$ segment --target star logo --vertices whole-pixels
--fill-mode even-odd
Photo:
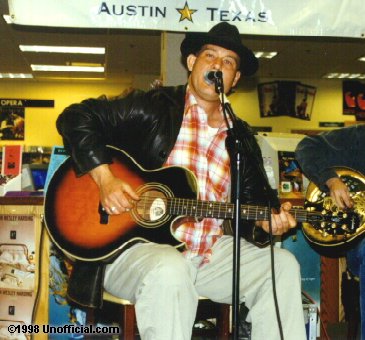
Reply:
[[[185,8],[176,8],[176,9],[180,14],[180,18],[179,22],[180,22],[186,19],[192,22],[193,22],[192,18],[192,14],[193,14],[198,10],[190,9],[186,1],[184,7]]]

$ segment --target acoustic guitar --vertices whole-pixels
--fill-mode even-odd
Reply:
[[[108,215],[101,208],[99,200],[99,189],[89,175],[77,177],[74,171],[71,159],[67,158],[54,173],[49,182],[45,198],[45,223],[52,240],[65,254],[72,258],[87,261],[105,260],[129,247],[136,242],[154,242],[181,247],[185,245],[174,236],[174,231],[184,217],[233,219],[235,215],[235,204],[197,200],[197,182],[194,174],[187,168],[172,166],[150,171],[142,168],[132,157],[122,150],[109,146],[113,161],[110,166],[113,174],[127,182],[138,194],[140,199],[129,213],[123,213],[119,215]],[[356,213],[334,212],[331,207],[320,207],[320,202],[314,203],[306,209],[292,209],[291,212],[298,222],[306,222],[310,229],[319,228],[326,231],[320,237],[304,228],[310,239],[325,243],[331,244],[336,229],[340,233],[356,234],[358,226],[362,220]],[[268,207],[242,204],[240,210],[240,218],[246,220],[268,220],[271,214]]]

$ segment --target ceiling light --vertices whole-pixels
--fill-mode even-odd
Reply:
[[[365,78],[365,74],[355,73],[329,73],[325,75],[324,74],[323,78],[334,79],[345,79],[343,78],[350,79],[363,79]]]
[[[85,66],[72,66],[52,65],[38,65],[32,64],[31,67],[33,71],[41,71],[62,72],[104,72],[104,67],[102,66],[95,67]]]
[[[360,73],[356,73],[354,74],[350,74],[348,77],[348,78],[353,79],[358,78],[362,75]]]
[[[89,67],[99,67],[104,65],[100,63],[78,62],[66,62],[66,65],[71,66],[81,66],[86,67],[84,66]]]
[[[12,22],[10,15],[6,14],[5,15],[4,13],[3,18],[7,24],[11,24]]]
[[[0,73],[0,78],[18,79],[34,78],[32,74],[16,73]]]
[[[259,51],[255,51],[254,54],[256,57],[257,58],[263,58],[270,59],[274,57],[279,53],[275,51],[269,52]]]
[[[365,62],[365,56],[358,58],[359,61]]]
[[[32,45],[19,45],[20,50],[24,52],[35,52],[58,53],[62,53],[85,54],[105,54],[105,47],[79,47],[73,46],[75,47],[69,46],[52,46]]]
[[[350,73],[340,73],[338,76],[338,78],[349,78],[350,77]]]
[[[37,80],[43,80],[50,81],[48,80],[63,81],[105,81],[108,80],[104,77],[103,76],[99,77],[98,76],[92,77],[66,77],[59,75],[61,76],[37,76]]]

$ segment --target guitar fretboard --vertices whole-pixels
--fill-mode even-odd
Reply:
[[[175,198],[169,198],[167,201],[167,210],[172,215],[183,215],[197,217],[206,217],[222,219],[234,219],[235,207],[233,203],[227,203],[195,200],[191,199]],[[268,207],[249,205],[241,205],[241,219],[252,220],[268,220],[270,215]],[[290,212],[298,222],[304,222],[308,220],[308,215],[313,215],[318,216],[318,212],[312,213],[303,209],[291,209]]]
[[[167,200],[167,208],[170,214],[175,215],[183,215],[197,217],[207,217],[223,219],[232,219],[234,216],[234,205],[231,203],[227,203],[207,201],[202,201],[190,199],[176,198],[171,198]]]

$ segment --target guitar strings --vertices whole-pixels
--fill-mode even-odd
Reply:
[[[137,203],[137,207],[141,208],[141,204],[145,208],[146,206],[151,207],[153,206],[163,211],[167,210],[172,213],[176,213],[189,212],[195,216],[207,216],[212,215],[220,217],[233,217],[234,211],[234,204],[227,202],[201,201],[193,199],[189,199],[172,197],[167,197],[161,198],[160,196],[144,195]],[[269,212],[267,207],[260,206],[242,205],[241,208],[241,213],[249,219],[256,219],[258,218],[267,219]],[[304,220],[311,214],[318,216],[319,212],[312,212],[302,209],[291,209],[290,212],[296,218]],[[203,212],[207,212],[204,215]]]

